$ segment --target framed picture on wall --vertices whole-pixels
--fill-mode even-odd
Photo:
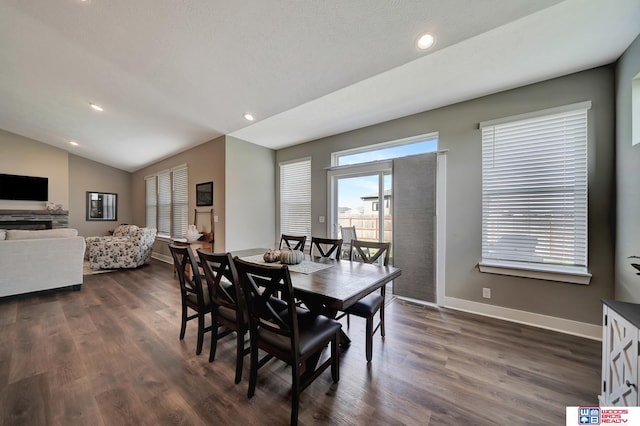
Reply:
[[[213,206],[213,182],[204,183],[196,184],[196,206]]]

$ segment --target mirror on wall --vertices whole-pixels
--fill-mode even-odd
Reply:
[[[117,221],[117,194],[115,193],[87,192],[86,205],[86,221]]]

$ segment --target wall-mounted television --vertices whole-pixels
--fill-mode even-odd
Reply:
[[[5,174],[0,174],[0,200],[7,200],[36,201],[48,201],[48,178],[44,177],[25,176]]]

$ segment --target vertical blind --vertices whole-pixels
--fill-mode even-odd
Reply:
[[[499,262],[503,261],[520,263],[529,267],[537,265],[555,265],[561,270],[575,268],[586,271],[587,263],[587,110],[591,103],[583,103],[576,109],[491,125],[482,125],[482,258],[484,263]]]
[[[158,228],[158,235],[168,237],[182,237],[187,230],[188,222],[188,166],[183,165],[145,177],[146,189],[146,226]]]
[[[280,164],[280,231],[284,234],[301,236],[305,234],[309,240],[311,237],[311,159],[304,160]]]

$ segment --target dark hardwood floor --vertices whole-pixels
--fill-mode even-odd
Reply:
[[[178,284],[170,265],[155,261],[141,269],[86,276],[81,291],[57,291],[0,300],[0,425],[102,425],[229,424],[288,425],[290,412],[290,369],[276,360],[261,369],[255,397],[247,400],[248,356],[241,384],[234,385],[235,337],[229,336],[219,343],[215,362],[208,363],[209,335],[202,354],[196,357],[196,323],[189,323],[184,341],[179,341],[180,307]],[[469,314],[421,306],[394,300],[387,307],[385,342],[376,334],[372,364],[367,368],[364,351],[364,321],[353,317],[348,333],[354,342],[341,356],[340,382],[333,386],[328,370],[301,394],[299,424],[372,425],[565,425],[565,406],[596,404],[599,390],[601,346],[599,342]]]

